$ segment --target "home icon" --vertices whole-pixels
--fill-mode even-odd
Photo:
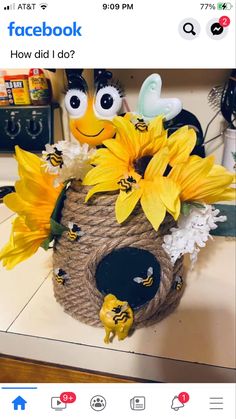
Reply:
[[[19,407],[20,409],[21,410],[25,410],[25,405],[27,402],[20,396],[19,396],[14,400],[12,401],[14,408],[14,410],[18,410]]]

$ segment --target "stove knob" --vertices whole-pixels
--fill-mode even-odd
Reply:
[[[11,136],[15,136],[19,134],[20,130],[20,124],[17,120],[17,123],[14,118],[12,118],[7,121],[7,123],[6,130],[7,134]]]
[[[42,130],[42,125],[41,121],[38,121],[33,118],[33,119],[30,120],[27,129],[28,133],[32,136],[36,136],[40,134]]]

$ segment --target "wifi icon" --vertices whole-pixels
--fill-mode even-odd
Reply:
[[[48,4],[46,3],[41,3],[39,6],[44,10],[47,8]]]

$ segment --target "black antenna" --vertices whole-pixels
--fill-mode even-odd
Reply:
[[[85,92],[88,91],[88,86],[85,80],[82,76],[83,69],[65,69],[66,74],[68,82],[68,89],[79,89]]]
[[[111,78],[112,80],[112,72],[108,71],[104,69],[95,69],[94,72],[94,82],[97,89],[98,90],[99,90],[104,87],[108,85],[108,82]]]

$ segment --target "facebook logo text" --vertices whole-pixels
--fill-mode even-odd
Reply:
[[[9,32],[9,36],[12,37],[12,36],[23,37],[25,36],[30,37],[36,36],[37,37],[48,37],[52,36],[59,37],[61,36],[72,37],[82,36],[81,32],[82,28],[81,26],[78,26],[77,22],[74,21],[71,26],[49,26],[44,20],[39,26],[22,26],[18,25],[12,20],[7,28]]]

